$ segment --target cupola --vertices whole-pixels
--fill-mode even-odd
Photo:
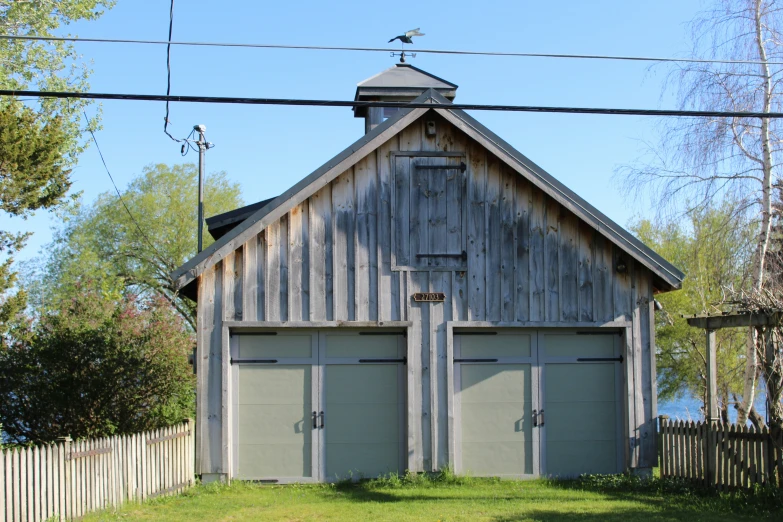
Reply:
[[[399,63],[392,67],[357,84],[355,101],[412,101],[429,89],[434,89],[449,100],[453,100],[456,95],[457,85],[440,78],[406,63]],[[365,119],[365,133],[392,116],[400,108],[378,107],[354,107],[354,117]]]

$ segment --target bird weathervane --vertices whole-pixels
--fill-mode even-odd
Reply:
[[[424,33],[420,33],[420,28],[416,28],[408,31],[401,35],[395,37],[389,40],[389,43],[399,39],[401,43],[401,52],[399,53],[392,52],[391,55],[393,57],[399,55],[400,57],[400,63],[405,63],[405,58],[406,54],[404,50],[404,44],[412,44],[413,42],[412,37],[424,36]],[[409,53],[410,56],[415,58],[416,54],[414,53]]]

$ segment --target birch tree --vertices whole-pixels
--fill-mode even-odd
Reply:
[[[757,236],[753,244],[751,268],[745,279],[745,288],[760,293],[765,283],[767,253],[770,245],[772,185],[780,176],[781,142],[783,122],[770,118],[734,118],[671,118],[662,123],[660,139],[637,164],[619,169],[629,193],[651,196],[657,210],[678,213],[704,208],[728,196],[739,203],[731,226],[756,227]],[[767,113],[781,111],[783,98],[782,74],[783,70],[783,0],[715,0],[711,8],[698,16],[690,25],[692,58],[704,60],[700,62],[682,62],[668,77],[665,94],[673,89],[681,109],[696,110],[758,112]],[[737,405],[739,423],[744,424],[754,400],[758,381],[755,332],[751,331],[748,336],[742,398]],[[710,60],[726,60],[721,63]]]

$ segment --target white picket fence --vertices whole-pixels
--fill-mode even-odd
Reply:
[[[56,443],[34,447],[0,450],[0,514],[6,522],[39,522],[53,517],[62,520],[73,520],[95,510],[115,508],[128,501],[138,501],[182,491],[193,484],[194,470],[194,438],[191,421],[182,424],[139,434],[77,441],[64,439]]]

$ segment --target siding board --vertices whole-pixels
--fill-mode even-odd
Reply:
[[[514,264],[514,279],[516,287],[515,304],[515,320],[520,321],[530,321],[530,227],[531,187],[529,183],[520,178],[516,180],[515,209],[515,227],[514,234],[516,258]]]
[[[333,232],[334,298],[334,320],[353,320],[355,316],[355,258],[354,225],[355,221],[354,204],[354,189],[353,170],[342,175],[333,183],[332,194],[334,228]]]
[[[559,249],[560,207],[553,199],[546,198],[545,218],[546,222],[544,242],[544,266],[545,274],[544,278],[545,290],[545,316],[547,321],[561,321],[559,286],[560,279],[559,260]]]
[[[560,300],[561,320],[565,322],[576,322],[579,318],[577,282],[578,276],[578,221],[575,215],[567,211],[561,207],[560,246],[560,261],[559,265],[560,271]]]
[[[499,159],[493,157],[487,157],[487,167],[485,227],[484,233],[486,245],[486,270],[484,283],[486,290],[486,321],[501,321],[501,241],[502,231],[500,202],[501,194],[501,176]]]
[[[378,316],[377,281],[377,183],[376,158],[374,152],[356,164],[355,168],[356,228],[356,281],[355,286],[356,320],[377,320]]]
[[[515,282],[516,268],[516,220],[515,207],[516,179],[517,175],[505,167],[502,171],[500,199],[500,242],[500,271],[501,321],[508,322],[513,322],[515,318],[516,286]]]
[[[468,239],[468,288],[469,320],[480,321],[486,320],[486,295],[484,279],[486,275],[485,258],[485,213],[486,191],[486,171],[485,150],[472,142],[468,152],[468,161],[473,175],[467,179],[468,210],[467,229]]]

